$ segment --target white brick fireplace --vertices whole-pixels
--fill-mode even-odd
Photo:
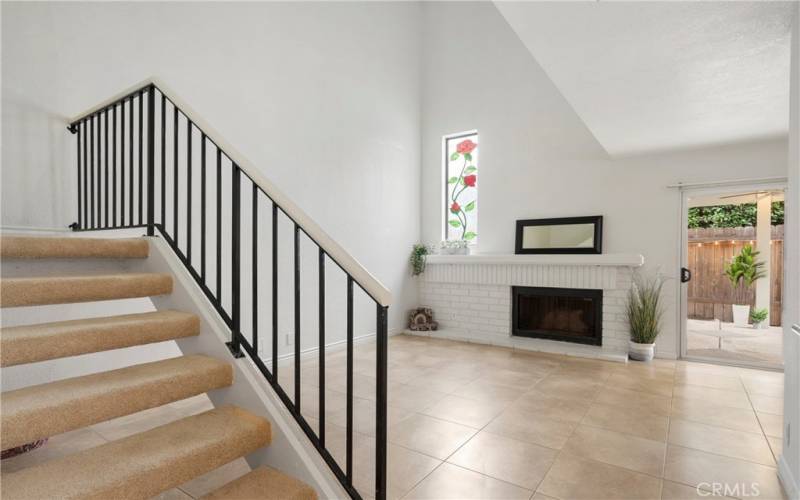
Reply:
[[[411,332],[417,334],[531,350],[623,361],[627,360],[629,334],[624,314],[625,298],[630,287],[633,269],[644,264],[642,255],[614,254],[599,255],[483,255],[461,256],[437,255],[429,256],[426,269],[419,280],[421,304],[433,309],[440,330],[432,332]],[[511,286],[589,289],[602,290],[603,301],[602,318],[602,346],[585,345],[569,342],[512,336],[511,317]]]

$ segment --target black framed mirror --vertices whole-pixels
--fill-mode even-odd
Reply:
[[[515,254],[602,254],[602,216],[587,216],[585,217],[574,217],[520,220],[516,221],[516,231]]]

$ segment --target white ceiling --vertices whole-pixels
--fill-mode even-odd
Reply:
[[[511,2],[495,1],[497,7],[535,58],[597,139],[612,156],[654,151],[688,148],[782,135],[788,131],[789,88],[789,51],[791,7],[788,2]]]

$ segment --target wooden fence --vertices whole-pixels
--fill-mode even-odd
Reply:
[[[724,273],[724,266],[746,245],[750,244],[755,247],[755,227],[743,228],[707,228],[689,230],[688,267],[692,273],[692,279],[688,284],[688,317],[695,319],[718,319],[728,322],[732,321],[733,288]],[[783,226],[772,226],[772,239],[769,252],[762,251],[760,256],[762,260],[769,254],[771,267],[770,306],[770,325],[781,326],[781,305],[783,289]],[[754,308],[755,300],[755,285],[747,293],[747,302]]]

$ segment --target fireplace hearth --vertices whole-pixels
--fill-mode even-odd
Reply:
[[[602,310],[603,290],[585,289],[513,286],[512,291],[512,335],[524,337],[554,340],[601,346],[602,342]]]

